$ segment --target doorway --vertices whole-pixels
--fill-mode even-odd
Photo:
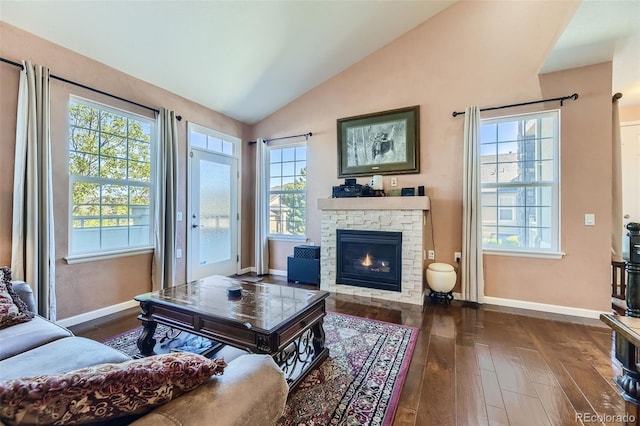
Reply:
[[[192,281],[213,275],[232,275],[238,273],[239,264],[239,194],[239,182],[238,159],[233,154],[237,145],[235,140],[228,142],[231,138],[196,125],[190,125],[190,139],[187,227],[188,250],[186,259],[187,267],[187,281]],[[215,146],[220,146],[219,151]]]
[[[634,122],[629,122],[621,123],[621,149],[622,171],[623,217],[623,226],[630,222],[640,222],[640,121]],[[623,248],[622,246],[623,257],[628,257],[629,245],[626,228],[623,231]]]

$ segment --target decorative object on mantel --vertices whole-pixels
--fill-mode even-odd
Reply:
[[[377,174],[396,174],[419,173],[419,105],[405,108],[337,119],[338,172],[338,177],[359,176]]]
[[[345,184],[337,186],[333,186],[332,191],[332,198],[343,198],[366,197],[382,197],[386,195],[382,189],[375,189],[368,185],[357,184],[354,179],[345,179]]]
[[[415,196],[415,188],[411,187],[405,187],[401,189],[401,196]]]

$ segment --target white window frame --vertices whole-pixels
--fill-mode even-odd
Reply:
[[[480,124],[494,124],[531,119],[539,119],[545,117],[555,117],[553,153],[553,182],[491,183],[482,183],[482,175],[480,179],[482,188],[493,188],[497,191],[501,188],[529,188],[550,187],[552,200],[551,207],[552,212],[551,223],[551,247],[547,249],[543,248],[513,247],[483,247],[483,253],[492,255],[534,257],[556,259],[560,259],[564,254],[561,250],[561,160],[561,119],[560,110],[547,110],[545,111],[505,116],[486,119],[482,119]],[[499,221],[500,209],[510,208],[515,212],[516,206],[496,206],[495,219]],[[524,230],[530,229],[525,222]],[[480,150],[475,155],[481,156]],[[515,213],[514,220],[508,222],[515,222]]]
[[[273,146],[267,146],[265,150],[264,167],[263,166],[264,176],[264,181],[267,189],[266,190],[267,198],[263,201],[267,204],[264,209],[267,215],[266,222],[270,231],[270,202],[272,193],[270,185],[270,162],[271,152],[274,150],[301,147],[307,147],[307,153],[305,160],[308,167],[308,144],[305,142],[298,142],[300,143],[284,144]],[[308,199],[307,195],[308,185],[308,180],[305,185],[305,191],[287,191],[293,193],[303,193],[305,200],[305,212],[304,216],[305,226],[305,234],[303,235],[281,234],[268,232],[267,238],[271,240],[305,241],[307,232],[307,210],[306,208]]]
[[[157,189],[156,185],[157,161],[157,119],[131,112],[77,96],[71,94],[67,112],[73,103],[78,103],[136,120],[145,121],[151,125],[150,146],[151,171],[149,183],[135,182],[135,186],[149,187],[149,243],[141,245],[118,248],[109,248],[87,251],[74,251],[73,230],[73,186],[75,182],[81,181],[102,184],[129,184],[129,179],[117,179],[97,177],[87,177],[72,175],[69,168],[67,172],[69,177],[68,220],[68,256],[64,258],[68,264],[72,264],[154,252],[154,236]],[[71,152],[68,146],[67,152]]]

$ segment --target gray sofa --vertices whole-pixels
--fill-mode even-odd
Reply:
[[[153,410],[134,421],[133,425],[235,425],[272,425],[282,416],[288,393],[288,386],[282,372],[269,355],[247,354],[230,361],[222,376],[214,376],[206,383]],[[74,335],[67,329],[36,315],[31,321],[14,325],[0,330],[0,381],[23,377],[64,372],[103,363],[117,363],[132,359],[126,355],[101,343]],[[13,288],[33,312],[34,306],[30,286],[24,282],[14,281]]]

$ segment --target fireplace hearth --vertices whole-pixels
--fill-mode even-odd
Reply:
[[[401,292],[402,258],[402,232],[396,232],[338,229],[336,229],[336,266],[336,283],[369,288]]]

